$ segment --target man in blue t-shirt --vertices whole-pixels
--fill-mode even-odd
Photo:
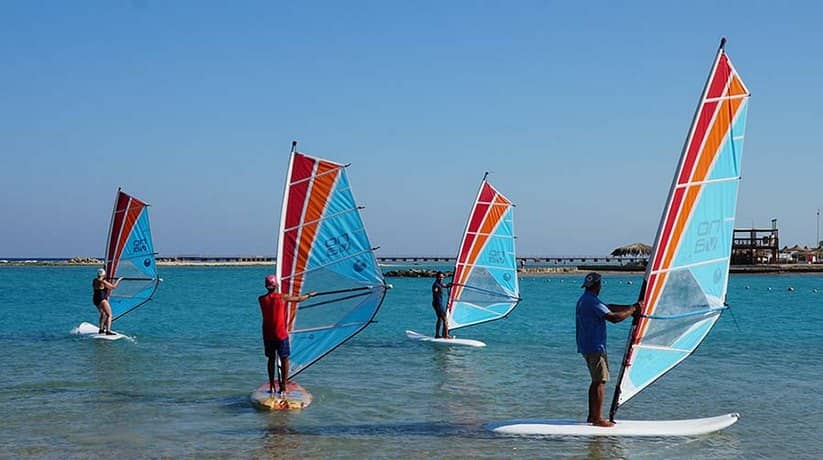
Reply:
[[[605,386],[609,376],[608,364],[606,350],[606,321],[617,323],[633,315],[639,314],[642,308],[642,302],[628,305],[603,304],[598,297],[601,289],[601,275],[593,272],[587,275],[582,286],[586,290],[578,300],[576,308],[576,334],[578,353],[582,354],[587,364],[591,377],[591,382],[588,394],[589,411],[587,421],[595,426],[610,427],[615,423],[602,418],[602,409],[605,393]]]
[[[444,284],[443,281],[445,276],[443,272],[437,272],[435,281],[432,286],[432,306],[436,314],[437,318],[435,333],[435,338],[453,338],[449,335],[446,305],[443,296],[445,289],[452,287],[452,283]],[[442,335],[441,332],[441,324],[442,326]]]

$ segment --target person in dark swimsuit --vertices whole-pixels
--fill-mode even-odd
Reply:
[[[112,315],[110,303],[108,302],[109,292],[117,287],[122,278],[119,278],[112,283],[106,280],[106,271],[101,268],[97,270],[97,277],[92,281],[93,291],[93,303],[100,313],[99,320],[99,334],[115,335],[111,330]]]
[[[435,332],[435,338],[454,338],[449,335],[447,315],[447,309],[443,299],[444,289],[452,287],[452,283],[444,284],[443,281],[445,276],[443,272],[437,272],[436,279],[432,286],[432,305],[437,317]],[[442,327],[442,335],[441,332],[441,325]]]

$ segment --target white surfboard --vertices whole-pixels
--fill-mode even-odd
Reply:
[[[100,334],[97,326],[87,322],[83,322],[77,327],[70,331],[75,334],[101,340],[118,340],[127,337],[115,331],[110,331],[114,334]]]
[[[563,419],[552,419],[512,420],[487,424],[486,428],[498,433],[516,435],[582,436],[691,436],[705,434],[723,429],[735,423],[740,418],[737,412],[724,415],[706,418],[679,420],[617,420],[613,427],[597,427],[583,421]]]
[[[453,338],[449,339],[441,338],[435,338],[430,336],[426,336],[410,330],[406,330],[406,336],[410,339],[418,341],[449,345],[458,345],[476,347],[486,347],[485,343],[481,341],[470,339],[465,339]]]

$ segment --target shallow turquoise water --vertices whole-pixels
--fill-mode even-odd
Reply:
[[[406,340],[405,328],[429,334],[434,327],[426,279],[388,279],[393,285],[374,325],[294,379],[313,393],[315,402],[303,412],[266,413],[253,410],[247,395],[266,379],[256,300],[267,268],[162,268],[163,283],[152,302],[117,322],[115,329],[134,337],[134,341],[103,342],[74,337],[68,332],[82,321],[95,321],[96,311],[90,303],[91,267],[4,267],[0,269],[0,457],[152,457],[459,458],[818,458],[823,452],[823,441],[814,422],[823,415],[821,367],[815,353],[823,347],[823,276],[731,276],[728,300],[734,315],[726,313],[696,354],[621,409],[619,417],[639,419],[680,419],[741,412],[741,420],[727,430],[703,437],[642,439],[526,438],[500,436],[485,431],[483,423],[514,418],[582,418],[586,412],[587,370],[575,350],[573,306],[580,292],[580,276],[559,275],[522,278],[524,301],[509,319],[458,331],[455,335],[486,341],[486,349],[438,347]],[[601,297],[609,303],[631,303],[637,296],[641,276],[608,275]],[[609,327],[613,376],[623,348],[629,322]]]

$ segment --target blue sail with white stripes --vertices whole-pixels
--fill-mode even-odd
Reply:
[[[651,255],[641,296],[645,303],[641,316],[633,322],[612,404],[611,419],[619,407],[692,354],[713,327],[726,307],[725,303],[740,175],[741,159],[749,93],[724,51],[721,45],[681,155]]]
[[[513,215],[514,205],[484,178],[469,217],[457,257],[448,305],[448,326],[451,330],[504,318],[515,308],[520,300],[515,251]]]
[[[291,347],[290,364],[290,375],[296,375],[365,328],[372,320],[381,306],[387,287],[377,263],[347,178],[346,166],[306,155],[298,152],[293,152],[290,164],[282,210],[277,263],[283,293],[296,296],[314,291],[319,294],[299,304],[292,303],[287,306]]]
[[[110,291],[109,298],[113,320],[117,319],[146,303],[152,298],[159,282],[147,204],[118,189],[111,221],[105,264],[106,275],[110,281],[122,278],[116,289]]]

